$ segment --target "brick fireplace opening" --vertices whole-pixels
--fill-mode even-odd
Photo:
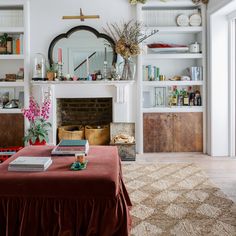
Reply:
[[[57,127],[67,125],[99,125],[110,124],[112,121],[112,98],[57,98]]]

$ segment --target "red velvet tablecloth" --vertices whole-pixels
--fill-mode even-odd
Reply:
[[[72,171],[68,169],[74,160],[74,157],[57,156],[52,157],[53,163],[45,172],[10,172],[7,170],[9,162],[19,156],[50,156],[53,146],[31,146],[23,149],[16,154],[11,158],[0,165],[0,235],[15,236],[34,236],[38,235],[43,236],[51,236],[55,235],[66,236],[125,236],[129,235],[131,220],[129,212],[131,205],[130,200],[122,179],[120,161],[116,147],[106,146],[98,146],[90,147],[88,158],[87,169],[80,171]]]

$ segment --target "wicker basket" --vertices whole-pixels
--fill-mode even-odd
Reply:
[[[81,125],[71,125],[67,126],[62,126],[58,128],[58,136],[60,142],[63,139],[75,140],[78,139],[84,139],[84,127]]]
[[[87,126],[89,125],[85,126],[85,139],[87,139],[88,140],[90,145],[104,145],[109,144],[110,140],[110,129],[109,125],[95,126]]]

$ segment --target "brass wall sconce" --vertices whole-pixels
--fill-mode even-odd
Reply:
[[[62,19],[81,19],[79,20],[84,21],[86,19],[97,19],[101,17],[98,15],[84,15],[81,8],[80,9],[80,15],[78,16],[63,16]]]

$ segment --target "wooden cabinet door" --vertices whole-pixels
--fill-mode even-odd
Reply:
[[[169,152],[173,151],[173,128],[172,115],[169,113],[145,113],[143,116],[143,132],[144,148],[144,152]]]
[[[202,113],[198,112],[197,113],[193,112],[195,113],[173,113],[173,127],[174,147],[173,151],[178,152],[202,152],[203,150],[203,117]]]
[[[19,146],[23,146],[24,128],[24,118],[22,114],[1,114],[0,117],[0,147]]]

